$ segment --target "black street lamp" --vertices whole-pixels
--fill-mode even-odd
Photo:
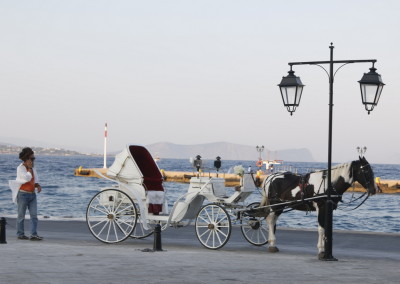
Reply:
[[[376,105],[377,106],[384,85],[385,85],[382,81],[381,76],[376,72],[376,68],[374,68],[374,62],[372,67],[369,73],[365,73],[360,81],[358,81],[360,84],[361,95],[362,101],[365,106],[365,108],[368,112],[369,115]]]
[[[378,103],[384,84],[379,74],[375,72],[374,65],[377,59],[357,60],[333,60],[333,51],[334,47],[331,42],[330,49],[330,61],[294,62],[288,63],[290,67],[289,75],[283,78],[279,86],[284,105],[290,113],[292,115],[295,110],[299,106],[302,92],[304,86],[299,77],[295,76],[292,70],[292,65],[316,65],[325,70],[329,78],[329,121],[328,144],[328,172],[327,177],[328,185],[326,202],[325,229],[325,254],[322,260],[338,260],[332,256],[332,233],[333,213],[332,200],[331,195],[333,191],[331,181],[332,155],[332,127],[333,105],[333,90],[334,76],[339,69],[345,65],[352,63],[365,63],[367,62],[374,63],[369,73],[365,73],[359,83],[360,83],[362,102],[369,114]],[[324,64],[329,64],[329,73],[322,65]],[[334,64],[343,64],[334,71]]]
[[[304,85],[302,83],[299,77],[298,77],[294,75],[294,71],[292,71],[292,66],[290,66],[290,71],[288,71],[289,75],[285,77],[283,77],[281,82],[278,86],[280,87],[281,95],[283,100],[284,106],[286,106],[291,115],[292,115],[295,110],[299,106]]]
[[[217,173],[217,177],[218,177],[218,173],[220,168],[221,168],[222,163],[221,161],[221,157],[217,156],[215,161],[214,162],[214,166],[216,169]]]

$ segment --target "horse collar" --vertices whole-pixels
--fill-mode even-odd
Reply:
[[[303,192],[305,188],[309,185],[308,179],[306,179],[303,175],[300,179],[298,186],[299,186],[301,192]]]

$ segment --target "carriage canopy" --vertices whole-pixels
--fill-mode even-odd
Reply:
[[[132,183],[142,185],[145,189],[149,206],[149,213],[154,213],[156,214],[162,211],[162,206],[164,199],[164,189],[162,184],[163,178],[161,173],[158,167],[150,153],[145,147],[137,145],[128,145],[121,153],[117,154],[114,162],[107,172],[107,175],[112,178],[124,183]]]

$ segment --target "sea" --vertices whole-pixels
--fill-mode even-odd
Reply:
[[[89,156],[37,156],[35,163],[42,187],[42,192],[37,194],[39,219],[60,220],[85,220],[87,206],[93,196],[103,188],[113,186],[114,183],[103,179],[74,176],[74,169],[79,167],[88,168],[103,168],[103,157]],[[343,230],[373,232],[400,233],[400,194],[378,194],[369,198],[358,208],[353,210],[361,200],[346,205],[342,204],[333,214],[333,230]],[[11,201],[11,191],[8,186],[8,180],[16,179],[16,167],[20,164],[17,155],[1,154],[0,159],[0,217],[16,217],[17,206]],[[291,211],[282,214],[278,221],[277,227],[309,229],[317,229],[316,212]],[[281,165],[276,165],[275,170],[288,170],[302,174],[315,170],[327,168],[327,163],[285,162]],[[375,175],[383,180],[387,179],[400,180],[400,164],[371,164]],[[161,159],[158,163],[159,168],[168,171],[178,171],[195,172],[189,160],[179,159]],[[186,192],[189,185],[180,183],[165,182],[164,185],[169,206],[172,208],[174,201]],[[233,167],[241,165],[246,169],[250,166],[256,170],[255,161],[244,161],[222,160],[222,166],[219,173],[233,173]],[[203,160],[203,172],[215,172],[213,160]],[[260,201],[261,197],[260,192],[256,191],[245,201],[248,203]],[[358,197],[361,193],[348,192],[344,196],[344,201],[347,202]],[[107,166],[111,165],[114,159],[110,157],[107,162]],[[228,192],[233,193],[233,188],[228,188]]]

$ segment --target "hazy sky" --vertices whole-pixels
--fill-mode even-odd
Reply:
[[[308,148],[317,161],[327,161],[328,119],[328,77],[321,68],[314,66],[297,66],[294,70],[306,86],[300,106],[292,116],[284,109],[277,85],[289,69],[287,62],[329,60],[329,44],[334,43],[334,59],[378,59],[376,66],[385,84],[379,106],[369,116],[362,105],[358,81],[372,66],[368,63],[346,65],[336,73],[334,89],[333,160],[339,163],[357,158],[356,146],[368,146],[367,157],[373,163],[400,163],[398,110],[400,106],[399,61],[400,39],[400,1],[345,0],[341,1],[265,1],[206,0],[81,1],[5,1],[0,3],[0,55],[1,137],[30,139],[73,149],[89,149],[102,152],[104,122],[109,124],[109,150],[117,151],[129,143],[149,144],[164,141],[180,144],[196,144],[223,141],[247,145],[262,145],[273,151],[289,148]]]

